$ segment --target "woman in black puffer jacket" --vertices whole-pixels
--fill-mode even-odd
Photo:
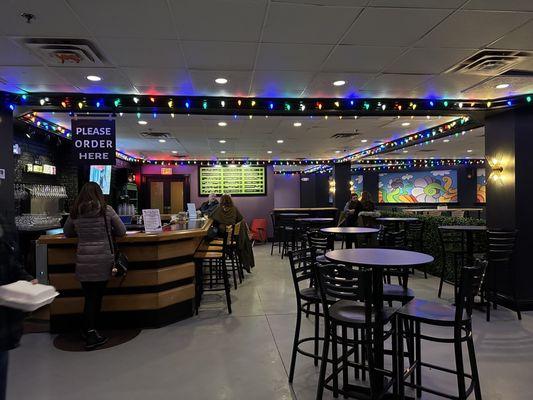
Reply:
[[[5,398],[7,375],[8,351],[17,347],[21,338],[23,329],[22,325],[24,314],[17,310],[0,306],[0,400],[4,400]],[[32,277],[25,271],[15,257],[15,251],[13,227],[10,228],[4,221],[0,219],[0,286],[12,283],[21,280],[26,280],[31,281]]]
[[[63,230],[67,237],[78,237],[78,243],[76,261],[76,277],[80,281],[85,298],[84,313],[84,323],[82,334],[86,341],[86,349],[91,350],[104,344],[108,339],[99,334],[96,329],[97,318],[100,313],[103,295],[113,267],[113,253],[107,233],[111,235],[120,237],[126,235],[126,228],[112,207],[107,206],[99,185],[89,181],[82,188],[72,207],[70,215],[65,224]]]

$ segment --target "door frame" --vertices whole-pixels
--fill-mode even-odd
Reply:
[[[155,174],[143,175],[141,177],[141,209],[145,209],[150,207],[150,183],[154,181],[163,182],[164,185],[164,193],[168,193],[170,197],[170,182],[183,182],[183,189],[184,191],[183,196],[184,202],[183,206],[185,211],[187,210],[187,205],[190,201],[190,175],[180,174],[167,175]],[[168,199],[164,196],[163,202],[165,206],[167,199],[170,207],[170,198]],[[165,191],[167,184],[168,186],[168,191]]]

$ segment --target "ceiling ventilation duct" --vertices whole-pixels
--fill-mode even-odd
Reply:
[[[43,38],[22,38],[21,43],[44,61],[49,66],[101,67],[109,65],[107,61],[93,43],[84,39],[65,39]]]
[[[146,131],[140,133],[140,136],[146,139],[167,139],[171,138],[171,134],[166,132],[160,132]]]
[[[331,136],[331,138],[336,139],[350,139],[360,135],[360,134],[358,130],[353,131],[355,132],[343,132],[337,133]]]
[[[531,57],[532,53],[528,52],[512,50],[482,50],[446,71],[447,73],[473,74],[478,75],[493,76],[502,74],[510,70],[516,65],[528,58]]]

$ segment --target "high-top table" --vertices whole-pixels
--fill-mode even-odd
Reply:
[[[396,232],[400,230],[400,224],[403,223],[414,222],[419,220],[418,218],[412,217],[380,217],[376,218],[376,222],[394,223],[395,228]]]
[[[322,228],[320,231],[327,234],[338,234],[344,237],[348,236],[367,235],[377,233],[379,232],[379,229],[374,228],[360,227],[330,227],[328,228]],[[352,241],[346,241],[347,249],[352,247]]]
[[[473,252],[474,254],[474,239],[473,237],[474,233],[479,233],[487,231],[487,226],[478,225],[450,225],[446,226],[439,226],[438,229],[446,231],[452,231],[461,232],[465,233],[466,237],[466,241],[467,265],[471,265],[474,259]]]
[[[358,249],[354,249],[334,250],[326,253],[325,256],[329,261],[346,265],[367,268],[372,270],[372,301],[376,314],[376,321],[379,320],[379,316],[383,311],[383,270],[386,268],[409,268],[431,263],[435,260],[432,256],[422,253],[403,250],[376,248],[362,248]],[[384,368],[384,359],[383,324],[375,324],[374,331],[374,342],[375,368],[378,370]],[[383,378],[375,380],[374,386],[379,393],[383,388]],[[356,386],[354,389],[364,391],[364,388]]]

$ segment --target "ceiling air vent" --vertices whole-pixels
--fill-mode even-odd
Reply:
[[[171,134],[166,132],[160,132],[146,131],[140,133],[140,136],[146,139],[166,139],[171,138]]]
[[[508,50],[482,50],[446,71],[446,73],[456,73],[492,76],[501,74],[511,69],[517,64],[530,57],[532,53],[528,52]]]
[[[21,43],[44,61],[48,66],[72,66],[87,67],[104,66],[109,65],[107,61],[93,43],[84,39],[65,39],[43,38],[21,38]]]
[[[331,138],[336,139],[347,139],[355,137],[360,135],[360,134],[357,129],[353,132],[349,132],[343,133],[345,132],[337,133],[331,136]]]

